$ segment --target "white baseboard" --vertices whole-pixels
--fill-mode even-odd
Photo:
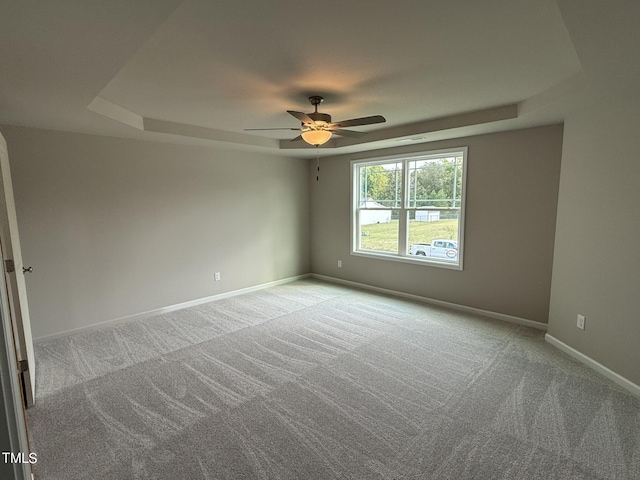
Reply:
[[[134,320],[138,320],[195,306],[247,293],[252,292],[287,283],[307,278],[311,275],[309,274],[305,274],[296,276],[270,282],[210,296],[176,304],[126,316],[99,322],[91,325],[79,327],[54,334],[39,337],[34,339],[34,343],[36,344],[76,334],[125,323]]]
[[[628,391],[635,396],[640,397],[640,386],[611,370],[598,362],[547,333],[545,336],[545,340],[552,345],[566,353],[580,362],[591,368],[614,382]]]
[[[342,284],[358,288],[364,289],[421,302],[435,305],[455,310],[479,315],[491,318],[521,325],[545,331],[547,330],[547,324],[514,316],[485,310],[421,296],[369,285],[342,279],[311,273],[311,277],[330,282]]]

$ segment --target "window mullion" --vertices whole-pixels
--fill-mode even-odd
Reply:
[[[408,240],[408,209],[409,195],[408,190],[409,186],[408,177],[409,173],[408,168],[408,160],[403,160],[402,164],[401,199],[401,207],[399,213],[399,230],[398,254],[404,256],[408,254],[407,248]]]

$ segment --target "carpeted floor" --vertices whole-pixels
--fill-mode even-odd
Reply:
[[[37,405],[27,412],[33,451],[39,456],[34,470],[39,480],[112,479],[640,479],[640,400],[543,341],[543,332],[520,326],[312,280],[304,280],[192,308],[37,345]]]

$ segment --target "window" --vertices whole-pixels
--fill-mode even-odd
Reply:
[[[462,269],[463,247],[464,203],[467,148],[458,149],[352,162],[353,207],[352,230],[352,254],[434,265],[449,268]]]

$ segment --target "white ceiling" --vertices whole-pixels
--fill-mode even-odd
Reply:
[[[70,0],[51,2],[23,0],[0,2],[0,123],[170,142],[219,145],[304,157],[315,153],[301,142],[289,143],[297,132],[244,132],[245,128],[300,126],[285,110],[313,111],[306,97],[320,94],[326,99],[319,109],[332,115],[335,120],[381,114],[388,119],[384,124],[353,128],[370,133],[361,140],[337,138],[324,147],[338,153],[393,146],[412,137],[423,141],[562,121],[586,87],[584,71],[566,25],[567,14],[582,9],[576,0],[562,0],[563,15],[555,0],[521,0],[325,1],[321,3],[281,0],[274,2],[227,0]]]

